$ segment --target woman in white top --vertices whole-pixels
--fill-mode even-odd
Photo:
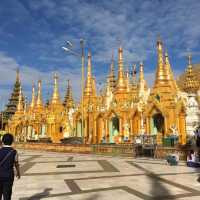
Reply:
[[[190,167],[200,167],[200,163],[198,161],[197,163],[196,157],[194,151],[195,150],[191,150],[188,156],[187,157],[187,166]]]

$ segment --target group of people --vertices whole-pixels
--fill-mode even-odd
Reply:
[[[200,150],[196,152],[194,150],[190,150],[190,151],[187,156],[187,161],[186,163],[188,167],[193,167],[195,168],[200,167]],[[178,165],[179,159],[179,154],[180,153],[176,152],[172,154],[171,154],[166,157],[166,160],[169,165]]]
[[[3,198],[5,200],[11,200],[12,192],[12,188],[14,180],[15,175],[15,173],[17,178],[20,179],[20,170],[19,165],[18,154],[16,150],[12,147],[12,144],[14,140],[14,136],[8,133],[4,135],[3,134],[2,140],[0,143],[0,200]],[[14,172],[14,167],[16,171],[16,173]]]

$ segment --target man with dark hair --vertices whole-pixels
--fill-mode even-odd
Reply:
[[[20,176],[20,171],[19,167],[18,156],[17,151],[13,148],[11,146],[14,140],[14,138],[12,134],[6,133],[7,134],[3,135],[2,141],[3,145],[1,149],[0,147],[0,199],[2,199],[2,195],[4,200],[11,200],[12,190],[13,183],[14,179],[14,166],[16,169],[16,175],[19,180]]]

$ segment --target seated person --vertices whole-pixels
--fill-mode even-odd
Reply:
[[[187,157],[187,166],[190,167],[200,167],[200,161],[199,163],[196,154],[195,156],[194,150],[191,150]]]
[[[178,152],[175,152],[175,153],[168,155],[166,159],[168,164],[172,166],[178,165],[179,160],[179,156]]]

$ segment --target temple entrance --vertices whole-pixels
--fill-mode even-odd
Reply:
[[[77,137],[82,137],[82,123],[81,119],[80,119],[77,124],[76,131]]]
[[[109,142],[111,143],[115,143],[115,137],[119,135],[119,119],[116,115],[115,117],[113,117],[109,123]]]
[[[28,140],[32,140],[35,139],[35,128],[34,130],[33,126],[28,126],[27,130],[28,128],[27,133],[27,138]]]
[[[44,124],[42,124],[40,132],[40,137],[42,138],[46,137],[46,125]]]
[[[21,125],[17,125],[15,131],[15,140],[18,142],[22,141],[22,126]]]
[[[164,136],[164,129],[165,131],[164,124],[164,118],[162,114],[160,113],[156,113],[158,114],[154,114],[151,119],[151,134],[156,135],[159,133],[162,133]]]

